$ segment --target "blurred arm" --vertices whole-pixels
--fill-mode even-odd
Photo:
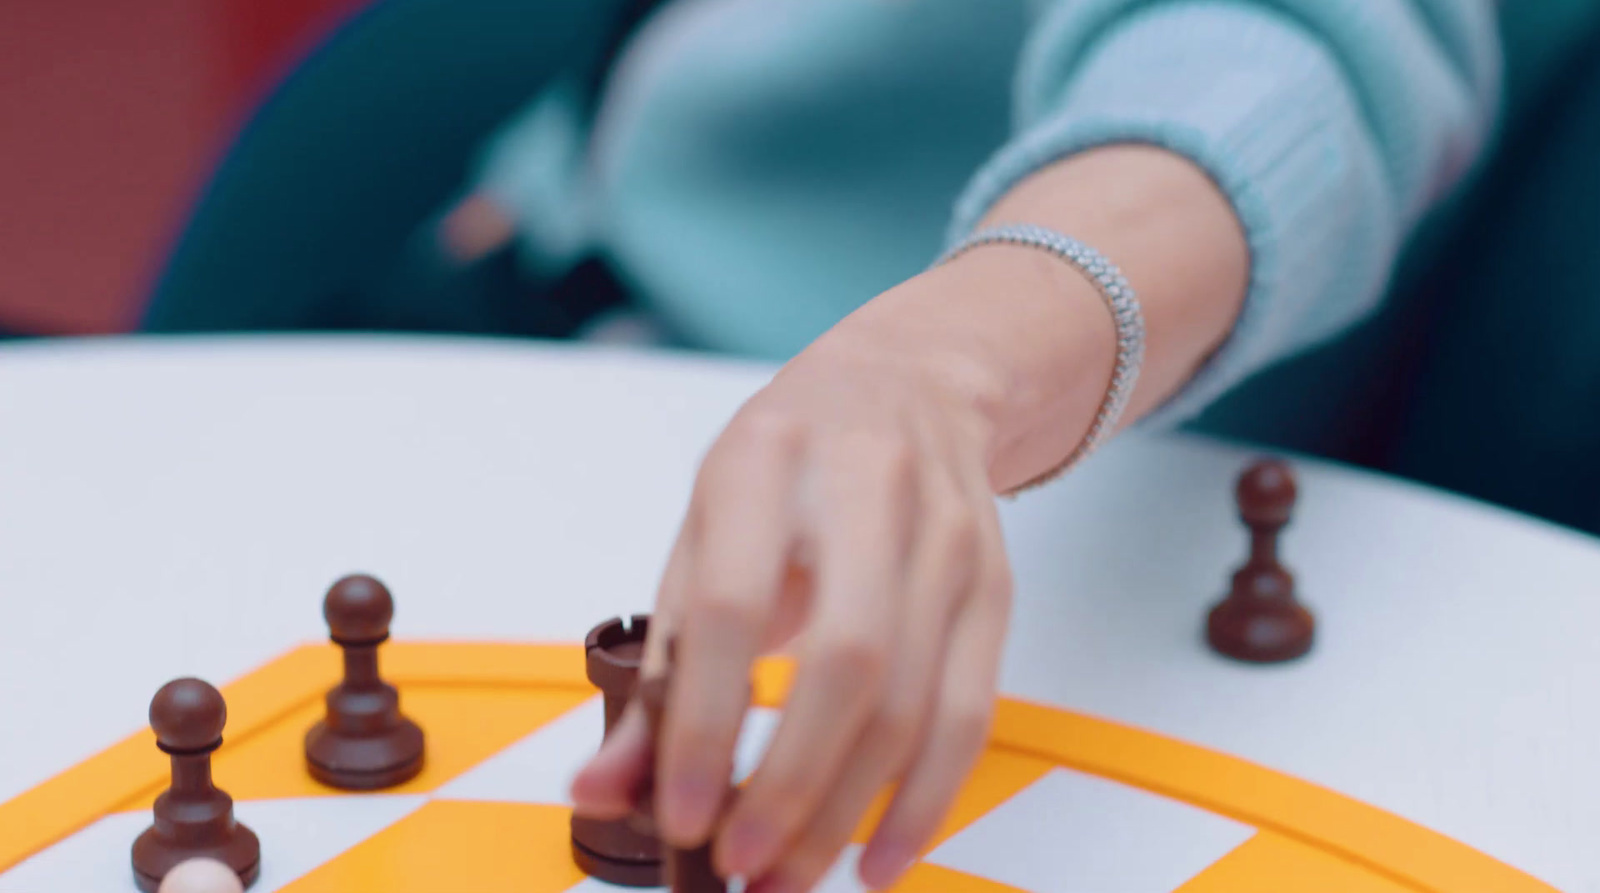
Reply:
[[[1488,0],[1180,0],[1157,4],[1121,0],[1046,3],[1022,63],[1016,99],[1017,133],[974,178],[958,206],[949,237],[953,242],[987,221],[1046,225],[1095,246],[1125,271],[1144,305],[1149,333],[1146,366],[1129,416],[1167,425],[1189,418],[1250,374],[1347,328],[1378,305],[1401,247],[1424,214],[1461,179],[1487,142],[1497,111],[1500,71],[1492,5]],[[1112,363],[1112,325],[1097,295],[1064,262],[1022,249],[986,247],[920,279],[944,298],[911,301],[897,288],[846,324],[892,327],[888,317],[902,314],[923,336],[995,375],[966,381],[993,425],[993,477],[1004,490],[1047,470],[1081,439],[1104,393]]]

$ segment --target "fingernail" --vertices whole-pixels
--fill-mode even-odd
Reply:
[[[689,768],[678,775],[669,783],[661,808],[663,829],[676,837],[691,838],[701,835],[713,820],[720,786],[713,783],[711,773],[699,768]]]
[[[892,885],[909,866],[916,854],[911,848],[896,844],[885,844],[878,847],[871,847],[863,854],[859,867],[860,878],[868,886],[874,889],[882,889]]]
[[[765,868],[775,854],[777,842],[775,835],[767,825],[756,821],[742,820],[734,823],[727,831],[726,844],[726,862],[730,875],[749,876]]]

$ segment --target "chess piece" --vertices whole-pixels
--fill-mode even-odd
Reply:
[[[1285,662],[1305,655],[1313,646],[1315,622],[1312,613],[1296,599],[1294,576],[1278,559],[1279,532],[1289,523],[1298,490],[1290,466],[1279,460],[1262,460],[1250,466],[1239,479],[1236,493],[1239,515],[1252,534],[1249,560],[1234,573],[1229,595],[1210,612],[1207,628],[1208,641],[1216,651],[1233,659],[1255,663]]]
[[[671,893],[727,893],[728,883],[716,874],[712,861],[712,845],[708,843],[693,850],[669,849],[666,858],[666,871],[668,887]]]
[[[587,874],[607,883],[630,887],[660,887],[663,882],[662,846],[651,827],[639,828],[627,818],[604,821],[574,815],[571,820],[571,850],[575,864]],[[604,734],[608,736],[617,724],[638,683],[640,660],[648,628],[649,616],[637,615],[626,621],[618,617],[598,625],[585,637],[586,669],[589,680],[601,690],[604,704]]]
[[[221,693],[199,679],[185,678],[168,683],[159,690],[150,704],[149,719],[160,749],[171,756],[171,786],[157,798],[153,806],[154,824],[136,839],[131,852],[136,885],[145,893],[157,893],[167,875],[182,863],[198,858],[215,860],[230,869],[241,886],[248,887],[259,875],[260,849],[258,838],[250,829],[234,820],[232,797],[212,784],[211,754],[221,746],[227,711]]]
[[[161,883],[158,893],[245,893],[239,878],[227,865],[210,858],[194,858],[179,864],[169,871]]]
[[[369,576],[355,575],[338,580],[328,591],[323,608],[332,641],[343,650],[344,679],[326,694],[326,716],[309,730],[305,739],[305,754],[310,775],[325,784],[342,789],[363,791],[393,787],[413,778],[422,770],[426,751],[422,728],[401,713],[397,689],[380,679],[377,648],[388,638],[393,612],[393,599],[383,584]]]

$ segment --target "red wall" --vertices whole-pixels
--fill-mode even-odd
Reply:
[[[252,101],[325,29],[364,0],[0,0],[0,325],[45,332],[103,332],[123,328],[131,318],[215,156]]]

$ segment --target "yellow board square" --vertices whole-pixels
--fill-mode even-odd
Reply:
[[[1179,889],[1178,893],[1280,893],[1291,890],[1295,893],[1407,893],[1413,888],[1362,869],[1350,862],[1336,858],[1296,840],[1268,832],[1261,832],[1217,862]]]
[[[401,708],[425,730],[427,751],[424,769],[415,779],[385,792],[398,794],[431,792],[593,696],[581,691],[558,689],[431,686],[401,689]],[[216,783],[238,800],[340,795],[342,791],[317,783],[305,770],[303,741],[306,730],[322,716],[324,707],[320,697],[242,741],[224,747],[213,760]],[[152,793],[133,804],[133,808],[149,809],[156,795]]]
[[[1261,829],[1257,837],[1195,878],[1183,893],[1254,893],[1290,889],[1307,893],[1490,890],[1523,893],[1553,893],[1552,888],[1482,853],[1361,802],[1233,757],[1150,732],[1049,706],[1003,698],[986,752],[937,835],[940,841],[972,824],[1056,765],[1119,781]],[[404,791],[430,792],[595,694],[584,676],[583,650],[572,645],[472,643],[389,643],[384,650],[384,674],[402,692],[402,703],[429,734],[430,767]],[[497,802],[436,801],[336,857],[286,889],[387,892],[481,890],[558,893],[582,880],[568,854],[567,811],[560,807]],[[321,709],[321,697],[339,674],[336,650],[318,644],[296,650],[224,688],[229,707],[228,739],[215,759],[218,782],[239,800],[339,795],[305,776],[300,740]],[[118,810],[146,807],[167,782],[166,761],[146,729],[0,807],[0,873]],[[917,865],[898,888],[913,893],[994,893],[1005,886],[935,866]],[[757,671],[757,702],[779,708],[791,678],[787,664],[771,661]]]
[[[930,851],[1046,774],[1055,764],[1031,756],[1010,751],[987,750],[981,756],[935,835],[924,848]],[[868,842],[889,802],[892,791],[880,795],[863,818],[853,837],[853,843],[864,844]]]
[[[500,893],[562,893],[586,877],[571,861],[569,846],[569,809],[546,805],[441,800],[432,802],[284,888],[284,893]]]

